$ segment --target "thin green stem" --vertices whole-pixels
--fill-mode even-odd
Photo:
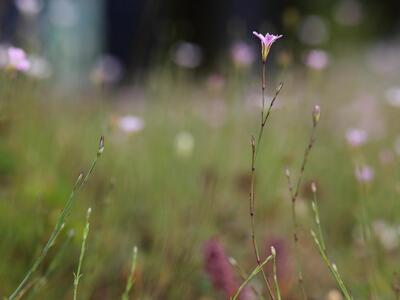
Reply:
[[[79,261],[76,273],[74,273],[74,282],[73,299],[76,300],[77,298],[77,292],[80,279],[82,276],[81,270],[84,256],[86,247],[86,243],[89,231],[90,225],[89,221],[91,212],[91,208],[89,208],[87,212],[86,221],[86,223],[83,232],[83,239],[82,241],[80,254]]]
[[[346,300],[353,300],[353,299],[350,293],[346,287],[339,273],[336,265],[332,263],[331,262],[328,257],[326,252],[323,248],[317,236],[313,230],[311,230],[311,234],[323,260],[327,266],[342,292],[345,297]]]
[[[27,283],[32,275],[37,269],[44,259],[57,238],[62,229],[64,225],[65,219],[68,215],[70,211],[75,198],[79,193],[82,188],[88,180],[94,169],[97,163],[97,161],[104,149],[104,139],[102,136],[100,139],[99,148],[95,159],[94,160],[85,177],[83,179],[83,173],[80,173],[71,193],[63,209],[51,234],[49,238],[38,257],[36,259],[18,286],[14,291],[8,298],[8,300],[15,300],[18,294],[22,291],[24,287]]]
[[[135,274],[137,258],[137,253],[138,251],[136,246],[133,247],[132,255],[130,272],[129,277],[128,276],[126,287],[121,299],[124,300],[128,300],[130,291],[133,286],[135,282],[134,274]]]
[[[237,271],[242,280],[246,280],[248,276],[248,275],[244,270],[233,257],[229,257],[229,261],[230,263]],[[260,291],[253,286],[251,286],[252,289],[255,294],[256,296],[257,294],[258,299],[264,300],[265,298],[261,295]]]
[[[319,240],[321,244],[323,250],[326,251],[326,247],[323,235],[322,228],[320,224],[320,219],[318,206],[317,201],[317,195],[316,191],[317,190],[313,191],[313,195],[312,208],[314,213],[315,219],[316,224],[319,236]]]
[[[56,255],[50,264],[43,276],[40,277],[37,282],[33,287],[32,291],[29,295],[28,299],[32,299],[37,293],[39,290],[46,282],[50,276],[59,265],[63,256],[71,241],[75,233],[71,230],[68,234],[66,239],[60,247],[60,248]]]
[[[345,285],[335,264],[334,264],[329,260],[321,226],[320,222],[319,211],[317,203],[317,189],[315,183],[313,182],[311,187],[313,194],[312,209],[313,207],[314,216],[319,236],[317,236],[315,232],[311,229],[311,234],[323,260],[327,266],[338,285],[346,299],[347,300],[351,300],[353,299],[349,291]]]
[[[273,256],[273,275],[274,279],[275,287],[277,298],[277,300],[281,300],[281,296],[280,291],[277,274],[276,257],[276,251],[274,247],[271,247],[271,252]]]
[[[261,142],[264,129],[265,128],[270,115],[274,104],[283,86],[283,82],[281,82],[276,90],[275,94],[271,101],[266,114],[264,116],[264,113],[262,114],[262,118],[260,128],[258,135],[256,150],[256,158],[260,147]],[[262,109],[263,112],[265,111],[265,103],[264,105],[265,100],[264,99]],[[263,95],[263,100],[264,98],[264,96]]]
[[[270,255],[259,265],[255,268],[252,272],[240,286],[233,297],[232,296],[231,300],[237,300],[241,292],[248,283],[258,274],[269,261],[273,259],[273,257],[274,256]]]

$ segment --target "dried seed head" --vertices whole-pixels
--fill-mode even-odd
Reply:
[[[313,125],[316,126],[320,118],[320,107],[319,105],[315,105],[315,106],[312,113],[313,121]]]
[[[82,181],[84,176],[84,172],[82,171],[81,171],[78,176],[75,184],[75,187],[79,186],[77,185],[80,184]]]
[[[254,152],[255,148],[255,139],[253,135],[251,138],[251,143],[252,149]]]
[[[99,143],[99,146],[97,155],[99,156],[103,153],[104,149],[104,136],[101,136]]]
[[[313,193],[316,193],[317,191],[317,187],[315,182],[313,181],[311,184],[311,189]]]

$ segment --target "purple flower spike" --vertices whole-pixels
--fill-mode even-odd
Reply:
[[[258,33],[255,31],[253,31],[253,34],[260,39],[262,48],[262,60],[265,64],[270,48],[275,41],[282,37],[282,35],[275,35],[267,33],[265,36],[262,34]]]
[[[215,288],[220,291],[224,293],[225,297],[228,299],[233,295],[236,289],[237,285],[235,280],[234,271],[232,267],[229,263],[228,258],[222,245],[215,239],[210,239],[205,243],[204,248],[204,255],[205,269],[209,276]]]
[[[20,49],[21,48],[10,47],[8,50],[8,67],[13,70],[24,72],[28,71],[30,67],[30,63],[28,59],[24,50]]]

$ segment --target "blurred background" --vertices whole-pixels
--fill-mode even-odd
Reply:
[[[128,80],[153,68],[172,64],[182,68],[193,69],[196,73],[212,71],[233,59],[235,63],[253,63],[256,47],[250,33],[254,30],[284,34],[285,42],[279,47],[286,51],[284,60],[299,62],[306,51],[316,47],[326,50],[342,53],[350,49],[366,46],[395,38],[399,31],[399,2],[394,0],[376,1],[372,0],[360,1],[355,0],[331,1],[264,1],[260,0],[242,1],[238,0],[226,1],[204,1],[200,4],[193,4],[186,1],[92,0],[83,1],[65,0],[3,0],[0,7],[1,19],[1,41],[4,45],[11,44],[21,46],[30,53],[43,59],[43,69],[53,74],[53,79],[64,85],[83,88],[87,87],[90,74],[96,66],[112,69],[110,77],[115,76],[114,81]]]
[[[46,241],[80,171],[86,170],[96,154],[99,136],[105,135],[105,149],[93,175],[77,200],[64,230],[25,291],[24,299],[71,299],[73,276],[78,261],[86,210],[90,206],[93,211],[79,294],[81,299],[117,299],[122,294],[129,273],[131,249],[136,244],[139,250],[136,278],[131,299],[227,299],[242,281],[237,268],[229,264],[228,257],[233,257],[247,274],[256,266],[251,242],[248,206],[251,155],[250,136],[258,133],[261,104],[261,61],[260,42],[251,31],[284,35],[271,48],[267,63],[267,101],[271,100],[280,81],[285,84],[273,109],[257,159],[256,190],[256,229],[262,257],[268,256],[271,244],[276,247],[278,255],[278,275],[284,299],[300,299],[292,241],[291,203],[284,170],[288,167],[295,182],[300,173],[300,166],[312,125],[311,111],[316,103],[321,106],[321,118],[296,205],[299,222],[299,245],[306,290],[310,299],[338,300],[343,298],[319,255],[310,233],[313,223],[310,183],[316,181],[322,224],[329,253],[356,299],[394,299],[399,294],[400,198],[400,2],[395,0],[285,1],[239,0],[222,1],[142,0],[1,0],[0,6],[0,189],[0,296],[7,296],[15,289]],[[253,290],[266,295],[261,278],[256,278],[241,299],[258,299]],[[366,212],[374,247],[367,246],[360,235]]]

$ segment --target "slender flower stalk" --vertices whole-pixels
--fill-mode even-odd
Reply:
[[[305,168],[307,163],[309,154],[314,144],[315,140],[315,133],[320,117],[320,107],[317,105],[313,108],[312,117],[313,124],[308,144],[306,148],[303,156],[303,160],[300,169],[300,173],[294,190],[292,183],[289,169],[286,169],[285,174],[287,178],[289,190],[292,202],[292,211],[293,233],[294,247],[298,272],[298,279],[300,288],[302,293],[303,299],[307,299],[307,296],[305,290],[302,269],[299,252],[298,245],[298,232],[297,234],[298,226],[295,204],[299,193],[302,180],[303,180]]]
[[[250,197],[249,201],[250,207],[249,206],[250,211],[251,231],[251,236],[254,252],[256,259],[257,265],[260,266],[261,262],[258,245],[255,233],[255,193],[254,189],[255,173],[255,169],[256,149],[254,136],[252,136],[251,145],[252,150],[251,171],[251,178]],[[269,282],[268,278],[264,269],[260,269],[262,274],[270,296],[272,300],[275,300],[271,285]]]
[[[91,213],[91,208],[89,208],[87,212],[86,218],[86,222],[85,227],[83,233],[83,237],[80,254],[79,261],[76,273],[74,273],[74,285],[73,296],[73,300],[77,300],[77,292],[80,279],[83,275],[81,272],[82,264],[85,252],[86,247],[86,243],[89,231],[90,225],[89,220]]]
[[[297,232],[298,226],[296,213],[295,208],[295,199],[293,195],[294,195],[293,186],[291,181],[290,172],[287,168],[285,174],[287,178],[289,191],[292,198],[292,205],[291,207],[293,232],[294,248],[296,263],[297,270],[298,274],[298,281],[301,291],[303,300],[307,300],[307,296],[305,291],[304,282],[301,264],[299,252],[298,247],[298,236]]]
[[[235,258],[231,257],[229,257],[229,262],[237,271],[242,280],[246,280],[248,276],[248,275],[244,269],[240,266]],[[255,295],[257,295],[257,298],[262,300],[266,299],[261,295],[260,291],[253,286],[251,286],[251,288]]]
[[[338,285],[344,296],[346,300],[353,300],[353,298],[345,285],[337,268],[336,264],[332,263],[328,257],[327,251],[324,239],[320,222],[319,212],[317,202],[317,190],[315,182],[312,182],[311,188],[313,195],[312,207],[313,209],[315,221],[318,233],[318,235],[311,229],[311,234],[323,260],[327,266]]]
[[[261,259],[257,242],[255,231],[255,183],[254,185],[256,168],[255,164],[257,155],[265,126],[270,115],[272,108],[283,85],[281,82],[271,102],[267,112],[265,112],[265,100],[266,78],[266,60],[271,46],[280,36],[276,36],[268,34],[264,36],[256,32],[252,33],[259,38],[261,42],[262,73],[261,77],[262,81],[262,106],[260,128],[257,141],[256,141],[254,136],[252,136],[251,143],[251,149],[252,153],[251,160],[251,181],[249,203],[249,207],[251,227],[251,237],[255,256],[258,267],[261,267]],[[267,288],[269,295],[272,300],[275,300],[274,293],[265,271],[262,267],[260,270]]]
[[[44,259],[53,245],[64,226],[65,220],[69,214],[71,210],[73,204],[76,197],[79,193],[88,180],[92,173],[96,165],[98,160],[102,153],[104,149],[104,137],[101,136],[98,151],[96,157],[93,161],[91,166],[85,176],[83,172],[79,175],[70,195],[63,209],[51,234],[49,238],[38,257],[36,259],[31,267],[28,271],[23,279],[13,293],[9,296],[8,300],[15,300],[21,291],[28,282],[33,274],[37,269]]]
[[[132,288],[135,282],[134,273],[135,275],[137,259],[137,254],[138,250],[136,246],[133,247],[132,255],[130,273],[127,282],[126,287],[121,299],[124,300],[128,300],[130,291]]]

